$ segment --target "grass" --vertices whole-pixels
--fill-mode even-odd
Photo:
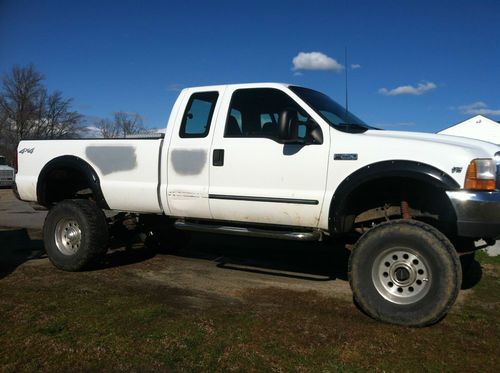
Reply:
[[[217,295],[209,295],[141,281],[117,268],[84,273],[63,273],[48,265],[24,266],[0,280],[0,371],[78,371],[101,370],[164,371],[345,372],[368,371],[497,371],[500,361],[498,352],[500,344],[500,259],[479,254],[484,276],[481,282],[466,293],[464,301],[454,307],[448,317],[432,327],[412,329],[378,323],[363,315],[350,301],[323,297],[313,292],[300,292],[274,288],[246,291],[236,300]]]

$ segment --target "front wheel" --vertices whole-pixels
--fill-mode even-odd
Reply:
[[[444,235],[430,225],[415,220],[394,220],[374,227],[360,238],[353,249],[349,263],[349,280],[355,299],[362,309],[375,319],[396,324],[410,326],[425,326],[440,320],[448,311],[455,301],[459,291],[462,277],[460,261],[454,247]]]
[[[44,242],[46,251],[50,260],[57,268],[68,271],[78,271],[87,268],[94,263],[106,252],[108,243],[108,234],[106,218],[103,212],[93,201],[85,200],[64,200],[53,207],[49,212],[44,223]]]

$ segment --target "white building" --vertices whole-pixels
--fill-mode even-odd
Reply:
[[[457,136],[472,138],[494,143],[500,145],[500,123],[490,119],[482,115],[477,115],[473,117],[438,132],[439,134],[443,134]]]

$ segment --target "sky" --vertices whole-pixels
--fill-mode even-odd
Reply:
[[[130,0],[112,1],[0,0],[0,74],[5,74],[15,65],[33,64],[46,78],[45,83],[49,90],[61,90],[64,95],[74,99],[74,108],[89,118],[110,117],[117,111],[135,112],[143,116],[146,126],[156,128],[164,127],[180,88],[201,85],[273,81],[296,84],[324,92],[343,105],[345,101],[345,73],[347,68],[350,110],[371,125],[392,130],[435,132],[479,113],[500,121],[500,0],[495,0],[371,1],[367,0],[315,1],[234,0],[230,1],[166,1]]]

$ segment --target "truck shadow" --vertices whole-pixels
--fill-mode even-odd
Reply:
[[[146,248],[136,242],[135,249],[131,246],[125,250],[121,249],[108,252],[105,260],[99,269],[122,266],[142,262],[158,255],[174,255],[180,257],[206,260],[213,263],[222,270],[241,271],[273,277],[283,277],[314,281],[348,280],[348,263],[350,252],[347,248],[351,240],[316,242],[301,242],[254,238],[202,233],[191,233],[189,241],[178,246],[168,243],[164,243],[161,248]],[[481,280],[482,272],[480,263],[474,260],[470,267],[464,274],[462,285],[462,289],[471,289]]]
[[[294,278],[312,281],[329,281],[335,279],[347,280],[347,265],[350,252],[341,244],[309,242],[300,242],[232,236],[202,233],[190,233],[188,242],[164,243],[158,248],[145,247],[135,238],[130,237],[125,240],[112,240],[110,249],[102,262],[95,270],[140,263],[158,255],[172,255],[185,258],[199,259],[214,263],[219,269],[257,273],[264,275]]]
[[[4,230],[0,231],[0,280],[16,270],[17,267],[29,260],[46,257],[41,238],[34,234],[30,234],[27,229],[20,229]]]
[[[345,248],[345,242],[301,242],[267,239],[209,234],[193,233],[189,243],[182,250],[175,252],[178,256],[211,260],[217,263],[217,268],[255,273],[272,276],[288,277],[313,281],[329,281],[335,279],[347,280],[347,265],[350,252]]]
[[[178,247],[167,244],[161,249],[145,247],[135,239],[119,242],[112,242],[110,250],[101,263],[94,270],[118,267],[144,262],[158,255],[168,254],[188,258],[200,259],[213,262],[219,269],[226,270],[250,272],[272,277],[274,276],[301,279],[307,281],[316,281],[347,280],[348,262],[350,252],[346,247],[347,241],[307,242],[300,242],[209,234],[192,233],[188,243]],[[0,230],[0,280],[13,272],[21,265],[30,260],[46,258],[41,233],[23,229]],[[474,261],[464,275],[462,289],[472,288],[481,280],[482,272],[480,263]]]

